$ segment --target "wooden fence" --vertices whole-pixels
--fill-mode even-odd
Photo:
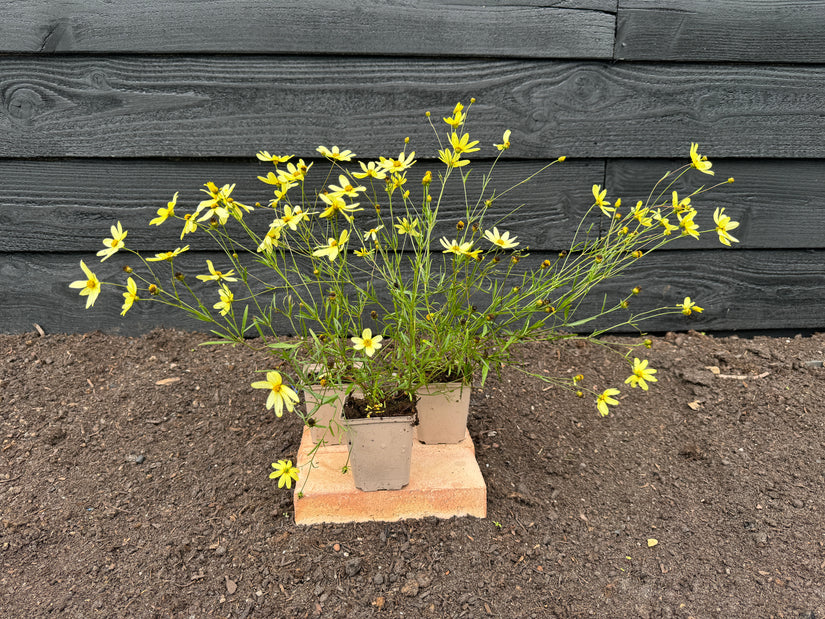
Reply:
[[[821,212],[825,184],[825,1],[578,0],[491,2],[309,0],[301,4],[264,0],[134,0],[124,3],[5,0],[0,43],[0,332],[32,331],[34,322],[49,332],[105,331],[132,335],[160,325],[199,329],[202,325],[158,308],[136,306],[124,319],[119,316],[120,295],[107,289],[91,311],[66,283],[82,277],[78,264],[84,258],[106,282],[122,280],[118,255],[101,265],[93,256],[117,219],[129,230],[129,245],[142,251],[166,251],[181,243],[176,232],[144,225],[179,190],[181,205],[196,205],[203,182],[236,183],[240,201],[264,201],[269,193],[254,177],[270,169],[253,158],[260,149],[314,158],[318,144],[346,146],[365,159],[397,153],[406,135],[419,153],[436,152],[424,112],[447,116],[455,103],[475,97],[471,132],[489,144],[511,128],[513,144],[500,173],[514,180],[563,153],[569,160],[517,196],[525,204],[516,233],[539,256],[563,250],[578,217],[591,202],[590,185],[599,184],[629,202],[666,171],[686,160],[690,141],[699,142],[720,177],[737,179],[700,202],[705,222],[718,205],[739,222],[740,244],[730,250],[711,240],[686,239],[640,263],[632,277],[606,287],[608,295],[626,291],[630,281],[643,285],[640,305],[674,305],[688,294],[707,309],[701,316],[664,318],[645,324],[648,331],[818,329],[825,327],[825,217]],[[189,251],[190,264],[202,264],[208,252]]]

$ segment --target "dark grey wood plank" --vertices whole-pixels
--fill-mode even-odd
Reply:
[[[698,140],[715,157],[825,158],[825,141],[821,140],[821,110],[825,108],[825,74],[817,67],[621,64],[517,61],[314,58],[230,57],[71,57],[50,60],[39,58],[0,58],[0,135],[0,157],[109,156],[245,156],[261,148],[312,156],[318,144],[346,146],[365,158],[400,151],[403,137],[409,136],[417,153],[436,152],[437,144],[422,114],[430,109],[438,126],[457,100],[479,99],[471,114],[469,130],[485,143],[487,156],[505,128],[513,129],[511,157],[553,158],[561,154],[580,157],[681,157],[686,143]]]
[[[647,0],[620,0],[619,7],[615,58],[623,60],[715,61],[785,63],[825,63],[825,46],[822,42],[822,34],[825,29],[825,1],[821,0],[727,0],[723,2],[709,2],[701,0],[670,0],[655,2]]]
[[[442,2],[434,0],[411,0],[366,3],[355,0],[313,0],[299,5],[265,0],[209,0],[194,2],[183,0],[136,0],[129,2],[87,3],[65,0],[45,2],[37,0],[17,0],[4,10],[4,36],[0,38],[0,51],[52,53],[56,52],[229,53],[259,53],[480,56],[501,57],[612,58],[616,0],[551,2],[497,2],[484,5],[474,2]]]
[[[825,251],[744,251],[710,250],[697,252],[664,252],[639,262],[631,275],[604,287],[602,291],[613,302],[635,285],[642,286],[642,294],[634,299],[632,308],[639,311],[662,305],[675,306],[687,295],[706,309],[704,313],[687,318],[681,315],[665,317],[644,323],[645,331],[684,330],[691,328],[706,331],[722,330],[825,329],[825,314],[821,310],[825,289]],[[34,322],[49,332],[84,332],[98,329],[123,334],[136,334],[161,325],[203,330],[205,324],[186,320],[161,308],[136,307],[123,320],[119,315],[121,295],[107,289],[92,309],[86,311],[84,300],[66,284],[83,276],[77,263],[83,256],[76,254],[19,254],[0,254],[0,279],[4,292],[4,302],[0,307],[0,331],[12,333],[31,331]],[[93,269],[104,281],[123,281],[124,277],[117,256]],[[183,269],[190,265],[199,273],[204,259],[215,255],[191,253]],[[582,311],[598,307],[602,297],[595,294]],[[541,261],[542,255],[534,254],[530,260]]]
[[[234,161],[72,160],[54,161],[0,160],[0,247],[5,251],[86,251],[93,255],[102,245],[102,238],[109,236],[109,227],[119,221],[128,232],[127,245],[136,250],[153,252],[168,251],[180,245],[181,222],[169,221],[160,226],[148,226],[148,221],[179,191],[176,213],[193,212],[196,205],[207,196],[199,191],[208,180],[220,185],[238,183],[232,195],[243,204],[268,203],[273,189],[256,178],[274,169],[272,164],[259,162],[253,157],[246,162]],[[561,250],[568,246],[578,219],[592,202],[591,186],[604,182],[604,163],[584,160],[556,164],[535,179],[508,192],[490,213],[497,218],[518,208],[506,227],[520,242],[536,249]],[[497,165],[485,197],[508,190],[542,167],[542,162],[502,161]],[[457,173],[448,185],[440,217],[444,223],[436,232],[454,238],[456,222],[466,217],[464,192]],[[444,164],[430,160],[417,162],[408,175],[412,196],[421,195],[420,179],[428,169],[437,177]],[[491,161],[479,162],[468,179],[468,196],[475,201],[481,194],[481,176],[489,172]],[[308,176],[308,188],[320,190],[331,166],[324,160],[315,160]],[[274,217],[269,209],[260,209],[248,219],[263,235]],[[200,249],[211,249],[199,235],[188,235],[183,242]],[[358,215],[365,229],[372,227],[372,215]],[[381,202],[385,196],[382,183],[375,186]],[[336,182],[339,171],[331,179]]]
[[[709,186],[733,176],[734,184],[721,187],[693,200],[693,204],[699,209],[703,224],[711,220],[715,208],[720,207],[741,225],[732,233],[740,240],[739,249],[825,249],[825,220],[822,216],[821,196],[825,194],[825,162],[818,160],[717,160],[711,157],[716,175],[712,177],[692,170],[673,187],[682,197],[690,193],[688,187]],[[686,162],[682,160],[611,160],[607,162],[606,186],[612,196],[624,196],[626,204],[633,204],[636,199],[644,199],[666,170],[675,170]],[[671,247],[683,249],[714,246],[714,234],[700,240],[686,239]]]

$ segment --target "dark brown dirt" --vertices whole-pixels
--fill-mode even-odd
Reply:
[[[205,336],[160,330],[134,339],[98,334],[0,336],[0,567],[0,617],[604,617],[825,618],[825,500],[823,470],[825,443],[823,368],[805,365],[825,359],[825,336],[751,340],[682,334],[656,338],[648,356],[660,379],[649,393],[625,388],[612,416],[600,419],[593,404],[510,371],[472,394],[470,429],[489,492],[488,517],[304,527],[293,524],[291,495],[268,479],[271,461],[295,456],[300,434],[297,420],[265,411],[263,394],[249,386],[270,360],[236,347],[197,347]],[[586,383],[600,389],[624,381],[627,367],[599,345],[527,347],[522,358],[535,371],[584,373]]]

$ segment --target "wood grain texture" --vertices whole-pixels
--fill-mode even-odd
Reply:
[[[436,141],[422,114],[431,109],[438,124],[458,100],[479,99],[471,114],[469,130],[486,144],[487,155],[506,127],[513,130],[510,157],[553,158],[562,153],[572,157],[678,157],[690,141],[702,142],[717,157],[825,158],[821,111],[825,108],[825,73],[817,67],[622,64],[481,60],[415,60],[259,57],[68,57],[54,59],[0,58],[0,157],[206,157],[243,157],[260,148],[311,156],[319,144],[346,146],[365,158],[400,151],[402,137],[409,136],[417,153],[436,152]]]
[[[635,285],[642,286],[642,294],[634,299],[632,307],[640,311],[661,305],[675,306],[687,295],[706,309],[704,313],[687,318],[681,315],[665,317],[644,323],[645,331],[685,330],[788,329],[825,329],[825,314],[820,310],[825,296],[825,251],[743,251],[709,250],[696,252],[665,252],[639,262],[633,273],[604,287],[601,291],[611,300],[617,299]],[[78,263],[82,256],[75,254],[0,254],[0,279],[3,283],[5,301],[0,308],[0,330],[9,333],[31,331],[34,322],[49,332],[81,332],[97,330],[126,334],[141,333],[157,325],[205,330],[205,325],[157,307],[137,306],[124,320],[119,316],[121,296],[111,289],[105,290],[94,307],[86,311],[84,300],[66,285],[82,276]],[[124,281],[116,255],[112,260],[94,268],[103,281]],[[213,254],[193,253],[188,255],[186,264],[200,264]],[[594,309],[601,303],[601,296],[594,295],[583,310]],[[535,254],[530,258],[540,262],[542,255]]]
[[[0,247],[4,252],[33,251],[49,252],[86,251],[92,255],[102,247],[102,238],[109,236],[109,227],[119,221],[128,232],[127,245],[136,250],[154,252],[167,251],[189,242],[194,248],[211,249],[193,234],[180,241],[181,222],[171,220],[160,226],[147,226],[159,207],[165,207],[176,191],[180,192],[176,208],[178,214],[190,213],[205,196],[200,190],[208,180],[220,185],[237,183],[233,196],[243,204],[267,203],[272,196],[272,188],[256,179],[275,168],[254,159],[247,162],[120,160],[0,161]],[[507,227],[524,246],[559,251],[567,247],[580,217],[592,203],[591,185],[604,183],[604,164],[600,161],[581,161],[556,164],[529,183],[507,192],[491,211],[490,227],[496,224],[497,218],[518,208]],[[455,223],[466,218],[466,204],[460,178],[455,174],[448,184],[440,218],[445,223],[437,229],[437,236],[456,237]],[[485,195],[501,194],[540,168],[541,162],[499,162]],[[426,170],[432,170],[438,186],[437,173],[444,168],[440,162],[420,161],[407,174],[413,196],[421,196],[421,178]],[[468,179],[468,197],[475,202],[481,194],[481,176],[489,171],[491,162],[480,162]],[[306,186],[320,191],[330,167],[324,160],[314,160]],[[247,217],[250,224],[264,235],[275,215],[268,209],[261,209]],[[366,230],[374,226],[372,213],[358,214],[359,226]],[[380,204],[385,199],[383,183],[375,186]],[[338,171],[330,180],[337,181]]]
[[[615,58],[620,60],[765,62],[770,63],[825,63],[825,46],[822,41],[822,34],[825,29],[825,0],[726,0],[722,2],[709,2],[702,0],[669,0],[657,2],[646,0],[619,0]]]
[[[717,160],[709,153],[716,174],[712,177],[692,170],[671,188],[681,196],[690,194],[688,187],[709,186],[733,176],[735,182],[693,199],[693,203],[701,213],[697,220],[705,230],[714,211],[718,207],[725,208],[725,213],[741,224],[733,233],[740,241],[738,249],[825,249],[825,219],[822,215],[821,196],[825,194],[825,162],[818,160]],[[679,160],[608,160],[605,185],[612,196],[622,196],[625,204],[632,205],[638,199],[644,199],[665,171],[677,169],[686,162]],[[711,234],[698,241],[686,239],[671,247],[683,249],[716,246],[715,235]],[[699,153],[706,152],[702,145]]]
[[[314,0],[300,3],[263,0],[210,0],[195,2],[183,0],[136,0],[129,2],[99,2],[14,0],[4,8],[4,36],[0,38],[0,51],[50,53],[85,52],[192,53],[223,53],[368,54],[374,56],[488,56],[501,57],[612,58],[616,0],[549,2],[497,2],[484,5],[474,2],[441,2],[434,0],[406,0],[366,2],[355,0]]]

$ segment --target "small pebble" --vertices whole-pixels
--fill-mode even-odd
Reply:
[[[138,464],[141,464],[145,462],[146,458],[145,455],[139,455],[135,458],[135,462]]]

